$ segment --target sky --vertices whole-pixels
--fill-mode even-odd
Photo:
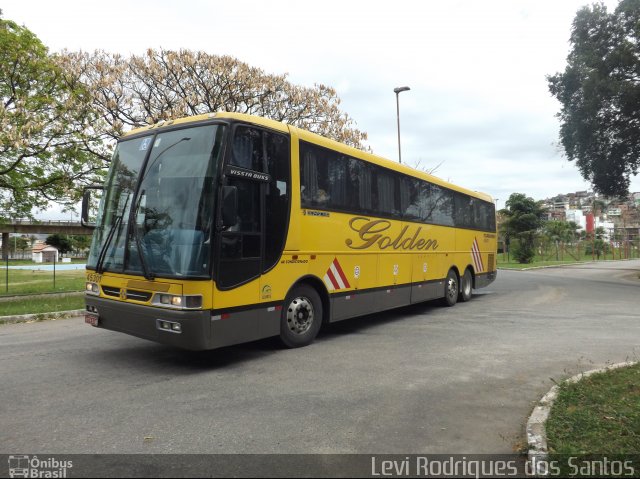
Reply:
[[[181,1],[150,0],[104,2],[4,0],[1,6],[4,17],[27,27],[53,52],[64,49],[91,51],[98,49],[125,54],[139,54],[150,48],[202,50],[214,55],[229,55],[272,74],[287,73],[290,82],[301,85],[325,84],[335,88],[341,100],[340,108],[353,119],[357,128],[368,133],[367,145],[378,155],[398,161],[398,147],[395,87],[410,86],[410,90],[399,94],[402,162],[428,169],[438,166],[434,175],[467,188],[491,194],[501,209],[511,193],[518,192],[539,199],[590,188],[573,163],[566,160],[559,145],[557,113],[561,105],[549,94],[546,76],[565,70],[572,21],[578,9],[593,2],[580,0],[464,0],[432,1],[324,0],[318,3],[287,0]],[[632,178],[631,191],[640,191],[640,177]],[[53,209],[41,217],[65,216]],[[609,0],[604,4],[612,11],[619,2]]]

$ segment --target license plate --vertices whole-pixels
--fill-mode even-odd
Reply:
[[[99,316],[92,314],[85,313],[85,323],[89,324],[95,327],[97,327],[99,322]]]

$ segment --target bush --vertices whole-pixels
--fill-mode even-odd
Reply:
[[[518,240],[512,242],[512,248],[511,252],[515,260],[522,264],[527,264],[532,263],[535,255],[535,249],[534,251],[533,243],[525,240]]]

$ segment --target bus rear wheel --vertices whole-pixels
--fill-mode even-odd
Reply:
[[[321,327],[323,315],[322,306],[322,302],[319,295],[316,290],[306,285],[302,285],[294,288],[286,297],[282,311],[280,330],[280,338],[284,345],[290,348],[295,348],[305,346],[311,343],[317,335]]]
[[[454,306],[457,302],[459,294],[458,277],[455,271],[452,268],[448,273],[445,282],[444,293],[444,297],[442,301],[445,306]]]
[[[459,301],[464,302],[470,301],[472,297],[473,278],[470,269],[467,269],[462,277],[460,281],[460,286]]]

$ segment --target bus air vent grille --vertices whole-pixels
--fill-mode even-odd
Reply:
[[[119,297],[120,293],[120,288],[114,287],[102,286],[103,293],[108,296]]]

